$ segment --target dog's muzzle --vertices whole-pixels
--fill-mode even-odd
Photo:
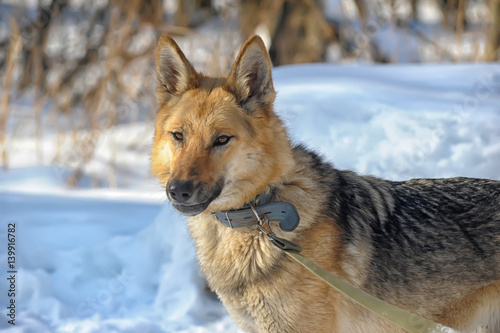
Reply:
[[[223,181],[218,181],[211,189],[208,184],[200,183],[196,184],[191,180],[185,180],[173,179],[166,185],[166,193],[168,198],[172,203],[174,208],[181,214],[189,216],[195,216],[206,210],[210,203],[221,194],[223,186]]]

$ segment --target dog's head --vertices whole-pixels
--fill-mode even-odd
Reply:
[[[158,82],[157,97],[159,102],[152,155],[152,170],[166,188],[167,196],[176,210],[185,215],[196,215],[206,210],[214,211],[238,208],[266,189],[270,183],[279,181],[291,165],[291,150],[287,135],[280,120],[273,112],[273,104],[275,96],[271,73],[271,63],[262,40],[256,36],[250,38],[243,46],[227,78],[211,78],[198,73],[189,62],[176,43],[169,36],[164,36],[159,40],[156,61]]]

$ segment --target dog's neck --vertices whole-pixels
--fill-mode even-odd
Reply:
[[[240,209],[234,210],[214,212],[214,216],[223,226],[231,228],[239,228],[256,226],[260,229],[266,228],[268,234],[272,234],[269,224],[269,220],[279,222],[279,226],[281,230],[289,232],[295,230],[300,222],[300,218],[296,209],[292,203],[279,201],[273,201],[274,194],[277,188],[271,186],[271,190],[260,194],[256,198]]]
[[[252,226],[257,225],[259,222],[260,216],[256,215],[256,208],[264,206],[272,202],[273,200],[276,189],[275,187],[270,187],[270,190],[264,191],[259,194],[252,200],[248,202],[239,208],[214,212],[213,215],[223,226],[233,228],[238,228]]]

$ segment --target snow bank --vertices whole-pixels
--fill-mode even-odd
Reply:
[[[363,67],[340,67],[328,65],[305,65],[280,68],[275,71],[275,80],[278,93],[276,108],[285,120],[292,138],[299,142],[305,142],[311,147],[315,147],[341,169],[351,169],[364,174],[370,174],[395,180],[426,177],[443,177],[462,176],[500,179],[500,65],[489,65],[381,66]]]

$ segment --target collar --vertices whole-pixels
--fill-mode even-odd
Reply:
[[[278,221],[281,230],[290,232],[294,230],[298,225],[300,221],[299,215],[294,205],[288,202],[272,201],[275,193],[275,189],[271,190],[271,191],[259,194],[249,205],[245,205],[242,209],[213,213],[216,219],[223,225],[227,227],[236,228],[254,226],[259,226],[259,220],[256,215],[257,212],[261,220],[266,216],[269,221]],[[251,205],[255,208],[256,213],[252,210]]]

